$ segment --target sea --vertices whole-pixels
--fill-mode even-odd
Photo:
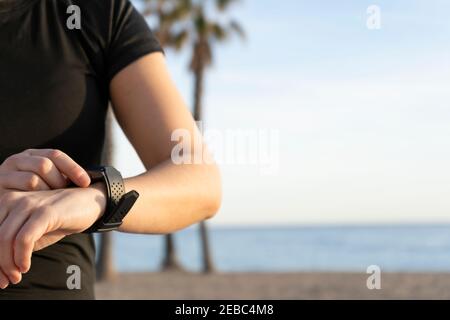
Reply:
[[[217,270],[225,272],[297,272],[301,271],[332,272],[366,272],[369,266],[378,266],[384,272],[450,272],[450,225],[402,226],[353,226],[245,227],[225,227],[213,226],[209,228],[209,235],[212,259]],[[164,254],[164,236],[154,235],[135,235],[120,233],[113,233],[113,253],[116,270],[129,272],[156,271],[160,269]],[[177,257],[184,268],[190,271],[200,271],[202,261],[200,236],[197,228],[190,228],[174,234]]]

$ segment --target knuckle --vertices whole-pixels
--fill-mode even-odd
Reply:
[[[10,164],[14,163],[21,157],[23,156],[20,154],[14,154],[8,157],[4,160],[4,164]]]
[[[37,215],[38,218],[42,219],[51,217],[53,215],[53,211],[52,207],[48,206],[41,206],[35,211],[34,215]]]
[[[21,206],[26,208],[31,207],[33,206],[34,202],[32,198],[28,196],[26,197],[22,197],[20,200],[20,204]]]
[[[18,193],[15,191],[10,191],[8,192],[3,194],[0,198],[0,203],[3,203],[1,204],[12,202],[17,200],[18,198]]]
[[[61,150],[55,149],[50,149],[48,152],[49,159],[50,158],[58,158],[64,155],[64,154]]]
[[[37,164],[37,171],[41,174],[48,174],[48,172],[52,169],[53,163],[50,159],[46,158],[40,158]]]
[[[27,178],[26,182],[26,186],[27,190],[31,190],[32,191],[37,190],[39,189],[39,185],[40,179],[37,175],[32,174]],[[28,199],[26,198],[25,198],[23,199]]]
[[[55,215],[53,210],[51,207],[45,206],[46,207],[41,207],[34,212],[33,215],[34,219],[40,224],[42,223],[48,225],[54,225],[55,219]]]
[[[21,234],[19,234],[16,239],[15,244],[22,247],[26,247],[28,245],[32,242],[31,236],[29,234],[23,233]]]

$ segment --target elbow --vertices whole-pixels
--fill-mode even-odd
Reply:
[[[209,183],[205,184],[205,188],[204,209],[204,219],[207,220],[213,218],[218,212],[221,206],[222,202],[222,187],[220,171],[216,163],[211,165],[206,165],[207,169],[207,179]]]
[[[211,219],[216,216],[216,215],[219,211],[221,206],[221,199],[222,201],[221,195],[219,195],[214,198],[210,199],[206,209],[205,212],[205,218],[203,219],[207,220]]]

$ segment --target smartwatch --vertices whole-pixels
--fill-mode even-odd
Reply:
[[[99,182],[103,182],[106,188],[107,198],[105,212],[92,226],[82,233],[106,232],[118,229],[121,225],[124,218],[130,210],[140,195],[135,190],[125,193],[125,189],[122,176],[118,170],[110,166],[97,166],[87,168],[86,171],[90,177],[92,183]]]

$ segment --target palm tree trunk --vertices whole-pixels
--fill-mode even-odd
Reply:
[[[174,235],[172,234],[167,234],[165,237],[165,255],[162,266],[162,270],[165,271],[184,271],[184,269],[180,263],[177,257],[174,240]]]
[[[200,231],[201,246],[202,252],[202,272],[205,273],[213,273],[217,270],[216,269],[213,262],[211,253],[209,237],[207,229],[207,225],[205,221],[203,221],[199,223]]]
[[[99,255],[98,260],[96,268],[97,278],[98,281],[111,281],[115,279],[117,275],[117,273],[114,267],[112,250],[113,246],[113,242],[112,233],[108,232],[100,235]]]
[[[204,69],[202,68],[198,68],[194,73],[194,118],[197,122],[202,120],[203,112],[203,99],[202,101],[204,90]]]
[[[200,234],[201,247],[202,257],[202,271],[205,273],[211,273],[216,270],[213,262],[211,252],[209,239],[206,222],[202,221],[199,226]],[[203,106],[202,101],[204,90],[204,67],[199,67],[194,73],[195,86],[194,89],[194,119],[197,121],[202,121],[202,116]]]
[[[99,254],[97,264],[96,266],[97,278],[100,281],[109,281],[114,279],[117,275],[116,271],[114,267],[113,256],[113,244],[112,233],[109,232],[100,234]],[[105,141],[102,156],[102,164],[109,165],[113,164],[113,148],[112,127],[113,117],[112,112],[109,106],[106,120],[105,137]]]

